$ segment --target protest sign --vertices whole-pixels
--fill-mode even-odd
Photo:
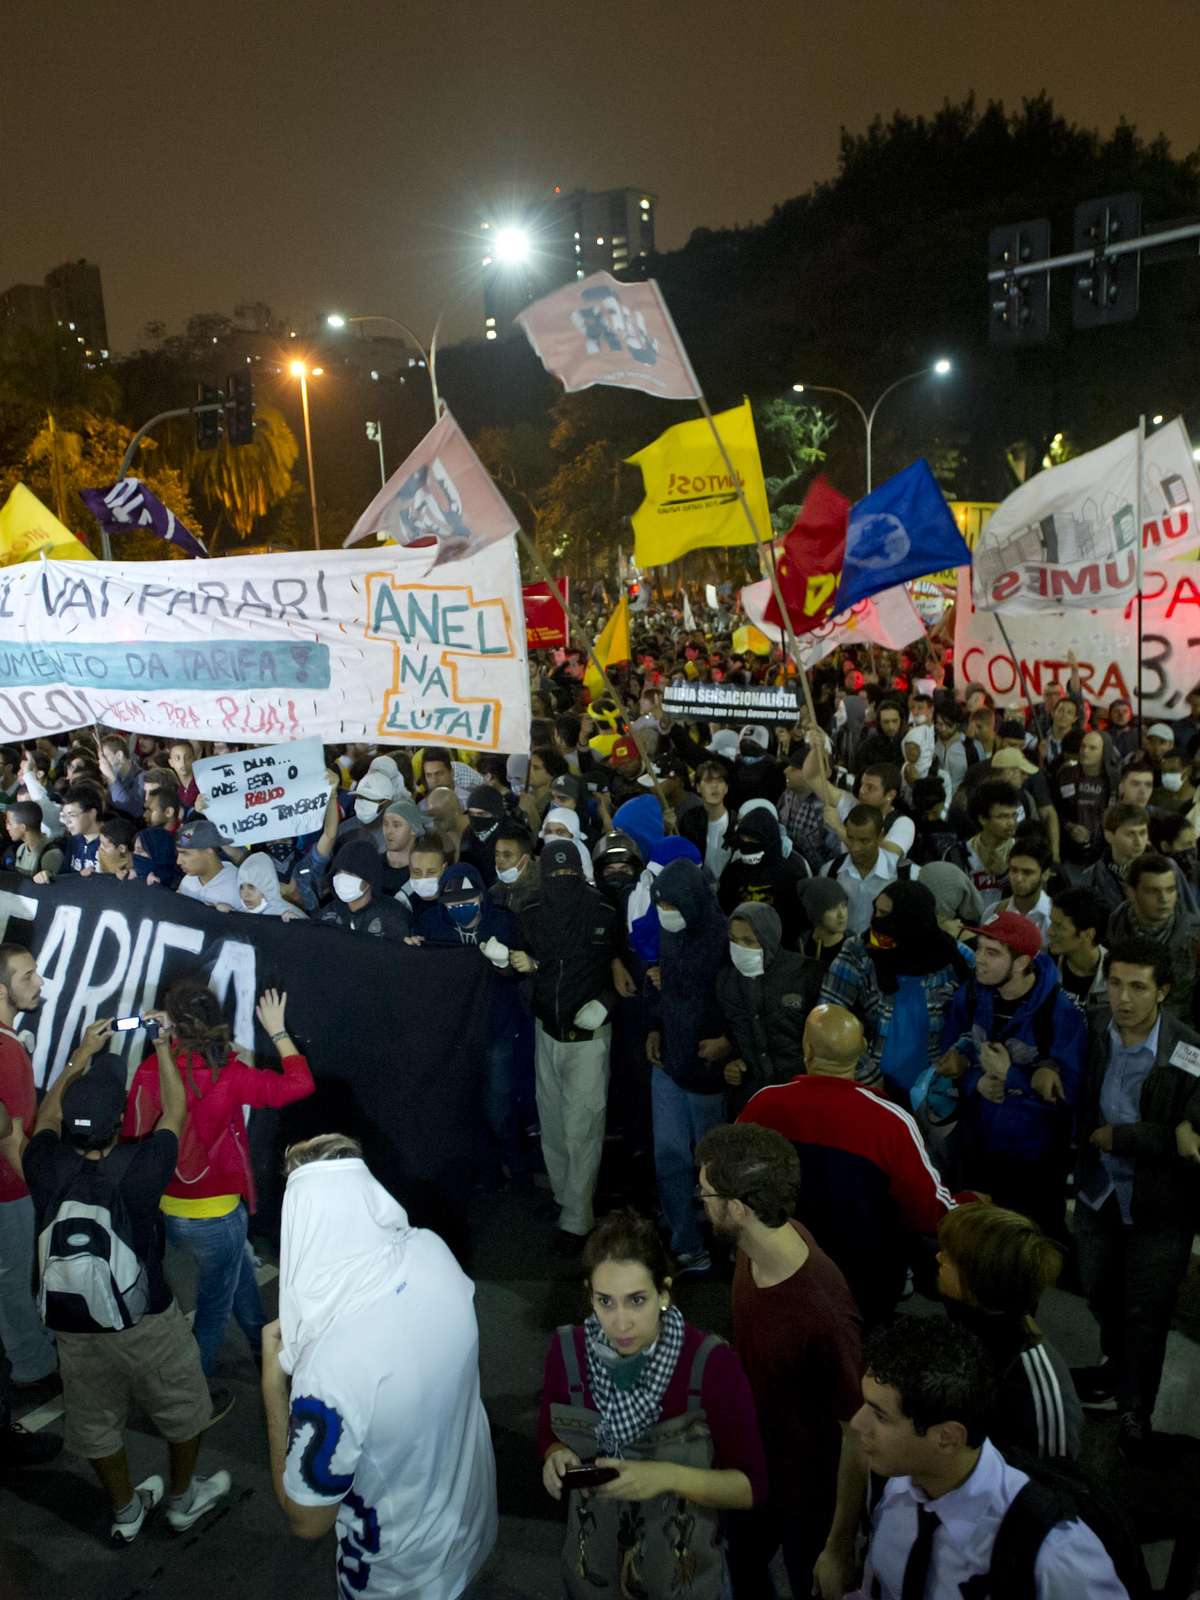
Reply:
[[[527,646],[529,650],[566,648],[569,644],[568,622],[562,599],[544,582],[523,585],[522,596],[525,617]],[[563,577],[559,582],[563,596],[569,605],[569,579]]]
[[[0,572],[0,739],[20,740],[96,724],[167,737],[185,736],[256,745],[316,736],[328,743],[380,740],[390,744],[435,744],[510,752],[529,750],[528,684],[514,544],[509,538],[465,560],[432,567],[435,546],[283,553],[188,562],[80,563],[71,561],[10,567]]]
[[[797,695],[794,687],[746,687],[722,683],[684,683],[673,683],[664,690],[663,709],[666,714],[686,719],[739,724],[756,723],[793,725],[797,717]]]
[[[241,846],[269,842],[316,830],[320,826],[331,787],[327,779],[323,743],[318,737],[288,743],[238,751],[196,761],[193,776],[206,802],[204,814],[228,840]]]
[[[31,1052],[36,1085],[44,1090],[61,1071],[83,1028],[95,1018],[140,1015],[155,1007],[176,977],[200,976],[220,999],[235,1043],[269,1067],[277,1055],[254,1018],[256,998],[269,986],[287,992],[287,1025],[317,1079],[315,1095],[282,1112],[252,1112],[251,1141],[262,1216],[277,1205],[284,1144],[335,1128],[363,1140],[372,1171],[409,1206],[414,1222],[437,1227],[459,1210],[463,1174],[475,1159],[486,1052],[488,964],[477,948],[418,948],[304,922],[218,910],[173,892],[100,875],[68,874],[42,887],[15,873],[0,873],[0,939],[30,949],[45,980],[40,1006],[22,1019],[34,1036]],[[142,1029],[114,1034],[107,1047],[131,1070],[151,1051]]]
[[[1136,601],[1130,600],[1124,608],[1092,611],[1074,609],[1049,619],[1045,615],[1003,614],[1004,625],[1020,664],[1019,676],[994,615],[973,608],[969,570],[959,573],[955,641],[956,681],[981,683],[1003,705],[1038,701],[1051,681],[1065,684],[1071,670],[1066,658],[1072,649],[1078,661],[1084,699],[1104,705],[1119,697],[1134,703],[1137,684]],[[1185,694],[1200,680],[1200,574],[1191,562],[1168,562],[1145,569],[1143,618],[1143,665],[1144,715],[1147,720],[1183,715]]]

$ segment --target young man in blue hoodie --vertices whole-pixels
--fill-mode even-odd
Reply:
[[[1055,1240],[1065,1240],[1065,1183],[1070,1131],[1078,1098],[1086,1047],[1086,1025],[1083,1016],[1062,991],[1056,965],[1042,950],[1041,932],[1029,918],[1007,910],[973,931],[977,934],[975,976],[953,996],[947,1013],[939,1072],[959,1082],[958,1146],[961,1181],[990,1196],[999,1205],[1031,1217]]]

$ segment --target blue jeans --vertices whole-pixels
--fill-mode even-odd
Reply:
[[[682,1090],[664,1069],[655,1067],[651,1075],[651,1096],[655,1166],[660,1202],[671,1233],[671,1247],[677,1255],[691,1255],[705,1248],[694,1201],[697,1178],[693,1155],[696,1144],[708,1130],[724,1121],[724,1093],[702,1094]]]
[[[22,1384],[32,1384],[54,1372],[57,1365],[55,1346],[38,1313],[31,1287],[35,1252],[35,1218],[33,1201],[28,1195],[0,1204],[0,1341],[11,1364],[13,1381]]]
[[[254,1256],[247,1239],[248,1216],[245,1204],[240,1201],[236,1209],[225,1216],[212,1218],[188,1218],[166,1215],[164,1221],[168,1240],[193,1258],[197,1271],[196,1306],[193,1326],[206,1378],[211,1376],[222,1342],[231,1310],[256,1356],[261,1350],[261,1336],[265,1318],[255,1272]]]

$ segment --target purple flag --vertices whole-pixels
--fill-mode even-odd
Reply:
[[[602,271],[570,284],[533,303],[516,318],[546,369],[561,380],[569,393],[598,384],[637,389],[653,396],[670,399],[699,399],[701,392],[689,359],[655,281],[625,284]]]
[[[437,423],[391,477],[360,516],[344,543],[347,547],[374,533],[385,533],[403,546],[434,540],[438,548],[435,565],[472,556],[490,544],[516,533],[518,522],[452,415],[445,410]]]
[[[80,489],[80,498],[103,528],[111,534],[126,532],[134,528],[148,528],[165,540],[174,544],[190,556],[207,557],[207,549],[140,480],[131,477],[120,480],[106,489]]]

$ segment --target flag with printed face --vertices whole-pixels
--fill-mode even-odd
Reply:
[[[700,398],[700,389],[688,357],[655,281],[623,284],[604,271],[567,285],[534,303],[516,317],[543,365],[572,393],[597,384],[636,389],[656,397],[670,399]]]
[[[447,411],[376,495],[343,542],[348,547],[373,534],[385,533],[403,547],[433,541],[439,546],[435,565],[466,558],[515,533],[519,524],[452,415]]]
[[[595,643],[594,652],[597,662],[605,668],[629,662],[632,656],[629,620],[629,607],[627,599],[623,596]],[[605,692],[604,678],[590,659],[583,679],[593,698]]]
[[[706,418],[677,424],[627,460],[641,468],[646,497],[632,518],[635,535],[635,560],[640,569],[674,561],[691,549],[714,546],[754,544],[755,540],[739,502],[737,488],[739,481],[763,541],[772,537],[768,504],[749,400],[717,415],[714,419],[738,478],[731,477]]]
[[[128,477],[102,489],[80,489],[80,496],[90,512],[110,535],[125,533],[137,528],[147,528],[193,557],[207,557],[208,552],[202,542],[184,526],[145,484],[136,478]]]
[[[1121,608],[1137,593],[1138,434],[1134,429],[1104,445],[1029,478],[997,507],[979,535],[973,554],[972,586],[975,606],[982,611],[1026,612]],[[1195,551],[1200,542],[1200,482],[1189,436],[1182,419],[1177,417],[1145,438],[1141,453],[1141,509],[1143,550],[1152,562]]]
[[[833,602],[836,613],[846,611],[856,603],[904,581],[938,571],[970,564],[971,554],[927,462],[920,459],[885,482],[852,507],[849,516],[840,582]]]
[[[776,576],[793,631],[798,636],[813,630],[833,615],[834,597],[841,571],[851,502],[834,489],[822,475],[812,482],[793,526],[776,550]],[[778,626],[783,622],[773,592],[765,609],[766,620]]]
[[[0,510],[0,566],[20,564],[45,554],[49,559],[72,560],[94,560],[93,554],[23,483],[17,483]]]
[[[905,587],[901,584],[880,592],[872,598],[858,602],[846,612],[833,615],[796,640],[801,665],[809,669],[840,646],[867,643],[894,650],[900,649],[925,634],[925,627]],[[781,629],[767,620],[766,609],[772,595],[769,580],[764,579],[740,590],[741,606],[751,621],[778,643],[782,638]]]

